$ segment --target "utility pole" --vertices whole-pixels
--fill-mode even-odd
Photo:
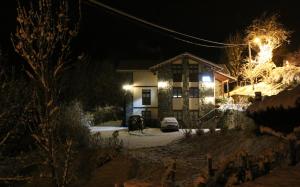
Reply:
[[[250,62],[252,61],[251,50],[251,45],[249,41],[248,44],[248,50]]]

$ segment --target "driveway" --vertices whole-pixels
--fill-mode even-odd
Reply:
[[[183,132],[182,130],[173,132],[166,132],[164,133],[159,130],[161,129],[155,128],[148,128],[143,130],[143,133],[136,131],[128,132],[127,128],[121,127],[91,127],[91,133],[100,132],[102,137],[104,138],[108,138],[112,136],[112,133],[116,130],[120,131],[119,132],[119,138],[123,141],[124,147],[131,149],[150,147],[163,146],[168,144],[174,141],[176,141],[184,137]]]
[[[90,127],[92,133],[100,132],[103,138],[107,138],[111,137],[113,132],[115,131],[119,131],[119,138],[123,141],[124,147],[131,149],[142,148],[149,147],[164,146],[171,143],[171,142],[180,140],[180,139],[184,138],[184,130],[182,129],[178,130],[180,131],[167,132],[163,132],[158,128],[148,128],[144,129],[142,134],[140,131],[130,131],[129,133],[127,127]],[[204,133],[208,133],[210,129],[203,129]],[[195,134],[196,130],[192,128],[192,134]],[[217,132],[221,129],[216,129]]]

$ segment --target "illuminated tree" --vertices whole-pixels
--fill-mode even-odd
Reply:
[[[278,22],[278,16],[274,15],[270,17],[262,17],[261,19],[257,19],[253,21],[251,25],[247,28],[246,33],[246,42],[250,44],[253,50],[254,49],[257,53],[257,54],[253,61],[258,64],[260,63],[264,63],[272,61],[273,54],[273,50],[279,47],[285,42],[290,42],[288,41],[290,34],[290,32],[285,29],[283,25]],[[251,60],[253,59],[248,59]]]
[[[32,136],[42,150],[46,158],[47,164],[51,171],[51,175],[53,182],[56,186],[65,186],[69,181],[69,169],[71,149],[74,143],[71,139],[67,139],[66,142],[58,142],[57,129],[55,119],[60,107],[58,103],[59,90],[57,85],[61,74],[64,70],[65,66],[70,54],[70,45],[73,38],[77,35],[80,21],[73,17],[80,17],[80,1],[72,1],[73,5],[77,2],[79,6],[78,16],[70,5],[67,0],[39,0],[27,7],[19,3],[17,10],[17,23],[16,32],[12,37],[12,41],[15,50],[26,62],[31,68],[26,72],[35,84],[35,91],[33,104],[37,114],[35,119],[37,123],[38,128],[32,132]],[[59,155],[59,150],[63,147],[64,151],[60,151],[61,155]],[[61,167],[59,167],[60,162],[65,164]]]
[[[245,60],[249,62],[242,67],[243,76],[250,81],[252,85],[260,79],[262,80],[268,77],[270,73],[276,66],[272,60],[273,56],[273,50],[281,46],[284,42],[288,42],[288,39],[291,33],[285,29],[282,24],[277,21],[278,17],[274,15],[270,17],[263,17],[259,19],[254,20],[252,24],[247,28],[246,33],[247,35],[245,39],[246,41],[256,53],[256,55],[254,58],[250,57]]]

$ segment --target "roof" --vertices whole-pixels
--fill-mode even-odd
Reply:
[[[216,77],[216,79],[220,79],[222,81],[226,80],[226,78],[230,79],[230,81],[234,81],[238,80],[234,77],[230,76],[230,74],[225,73],[222,71],[215,71]]]
[[[198,62],[206,64],[214,69],[216,74],[218,74],[218,77],[223,80],[224,79],[236,80],[237,79],[229,75],[231,74],[225,64],[218,64],[218,65],[212,62],[202,58],[200,58],[190,53],[185,53],[181,54],[169,59],[164,61],[158,64],[158,60],[126,60],[120,61],[120,62],[117,68],[117,71],[121,72],[140,71],[147,71],[151,70],[152,71],[164,65],[185,57],[187,57]]]
[[[219,66],[212,62],[202,58],[200,58],[192,54],[186,52],[186,53],[181,54],[174,57],[170,59],[164,61],[160,63],[150,67],[150,70],[154,70],[164,65],[172,62],[178,60],[176,59],[180,59],[184,57],[189,57],[191,59],[195,60],[195,61],[204,63],[219,70],[222,70],[222,67]]]
[[[229,69],[228,69],[226,64],[218,64],[218,66],[222,67],[221,73],[222,72],[226,74],[230,75],[230,73]]]

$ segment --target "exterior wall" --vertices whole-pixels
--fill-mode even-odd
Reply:
[[[169,81],[170,88],[158,91],[158,114],[159,118],[168,116],[172,116],[174,111],[182,111],[182,115],[184,123],[188,125],[190,118],[189,111],[199,111],[199,114],[203,114],[207,112],[207,108],[215,104],[215,83],[215,79],[213,71],[210,66],[200,62],[184,57],[184,58],[176,60],[159,68],[157,71],[158,77],[158,81],[160,80]],[[183,64],[183,73],[182,82],[173,82],[172,71],[172,64]],[[199,64],[199,82],[189,82],[189,64]],[[199,90],[199,98],[189,98],[189,88],[198,86]],[[172,89],[174,87],[182,87],[182,98],[173,98]],[[201,80],[203,75],[210,76],[212,82],[208,83],[205,83]]]
[[[150,107],[158,107],[157,89],[157,87],[138,87],[134,86],[133,89],[133,108]],[[143,105],[142,102],[142,91],[143,89],[147,89],[151,90],[151,101],[150,105]]]
[[[222,83],[219,81],[215,80],[214,72],[210,66],[204,63],[192,60],[187,57],[183,57],[167,64],[162,65],[156,70],[155,74],[152,72],[147,70],[139,71],[134,71],[131,75],[133,87],[131,94],[131,99],[129,95],[126,100],[131,101],[131,106],[127,105],[127,113],[142,115],[142,111],[151,111],[151,117],[155,119],[163,119],[161,118],[175,115],[174,113],[182,112],[182,119],[185,125],[190,124],[190,114],[193,115],[198,113],[200,117],[208,112],[215,103],[215,97],[219,96],[223,94],[221,87]],[[173,82],[172,64],[182,64],[182,82]],[[198,82],[189,82],[189,64],[198,64],[199,80]],[[151,105],[142,105],[142,89],[151,89]],[[173,87],[182,87],[182,98],[173,98]],[[199,88],[199,97],[190,98],[189,94],[189,90],[191,87],[195,87]],[[158,88],[157,86],[159,81],[163,81],[168,83],[167,88]],[[210,77],[211,81],[209,82],[202,82],[202,76],[204,75]]]
[[[133,100],[133,96],[132,92],[128,91],[124,91],[124,96],[123,100],[124,104],[123,109],[125,111],[125,115],[123,121],[124,119],[126,124],[128,120],[130,115],[132,115],[133,111],[133,106],[132,104]],[[131,72],[124,72],[121,74],[123,74],[122,78],[124,79],[124,84],[132,84],[133,82],[133,73]]]
[[[189,98],[189,110],[198,110],[199,108],[199,98]]]
[[[216,80],[215,83],[216,83],[215,88],[215,97],[218,98],[224,97],[224,91],[222,90],[224,90],[223,86],[224,86],[221,81]]]
[[[152,72],[146,70],[144,71],[134,71],[133,74],[133,87],[132,92],[133,98],[132,105],[133,111],[132,109],[132,114],[138,115],[142,115],[142,111],[151,111],[151,118],[157,118],[158,110],[157,108],[158,106],[157,80],[157,76],[152,73]],[[142,100],[142,91],[143,89],[147,89],[151,90],[151,101],[150,105],[143,105]]]
[[[182,110],[183,108],[183,98],[173,98],[172,101],[173,106],[172,109],[175,110]]]
[[[190,126],[190,122],[189,107],[189,59],[185,57],[183,57],[182,62],[182,68],[183,68],[182,72],[183,76],[182,79],[183,85],[182,89],[183,105],[183,119],[184,125],[189,126]]]
[[[151,111],[151,118],[153,119],[157,119],[158,117],[157,118],[158,114],[158,108],[134,108],[133,111],[133,113],[131,114],[136,115],[142,115],[142,111],[148,110],[146,111]]]
[[[173,116],[173,112],[172,108],[173,104],[172,99],[173,98],[172,91],[173,80],[172,79],[172,68],[171,64],[166,64],[158,69],[157,71],[157,75],[158,81],[164,81],[168,82],[169,86],[167,88],[161,89],[161,87],[158,91],[158,117],[160,120],[164,117]]]
[[[140,86],[153,86],[157,87],[157,76],[155,75],[150,71],[144,70],[146,71],[137,71],[133,72],[133,82],[134,80],[133,84],[135,87]]]

